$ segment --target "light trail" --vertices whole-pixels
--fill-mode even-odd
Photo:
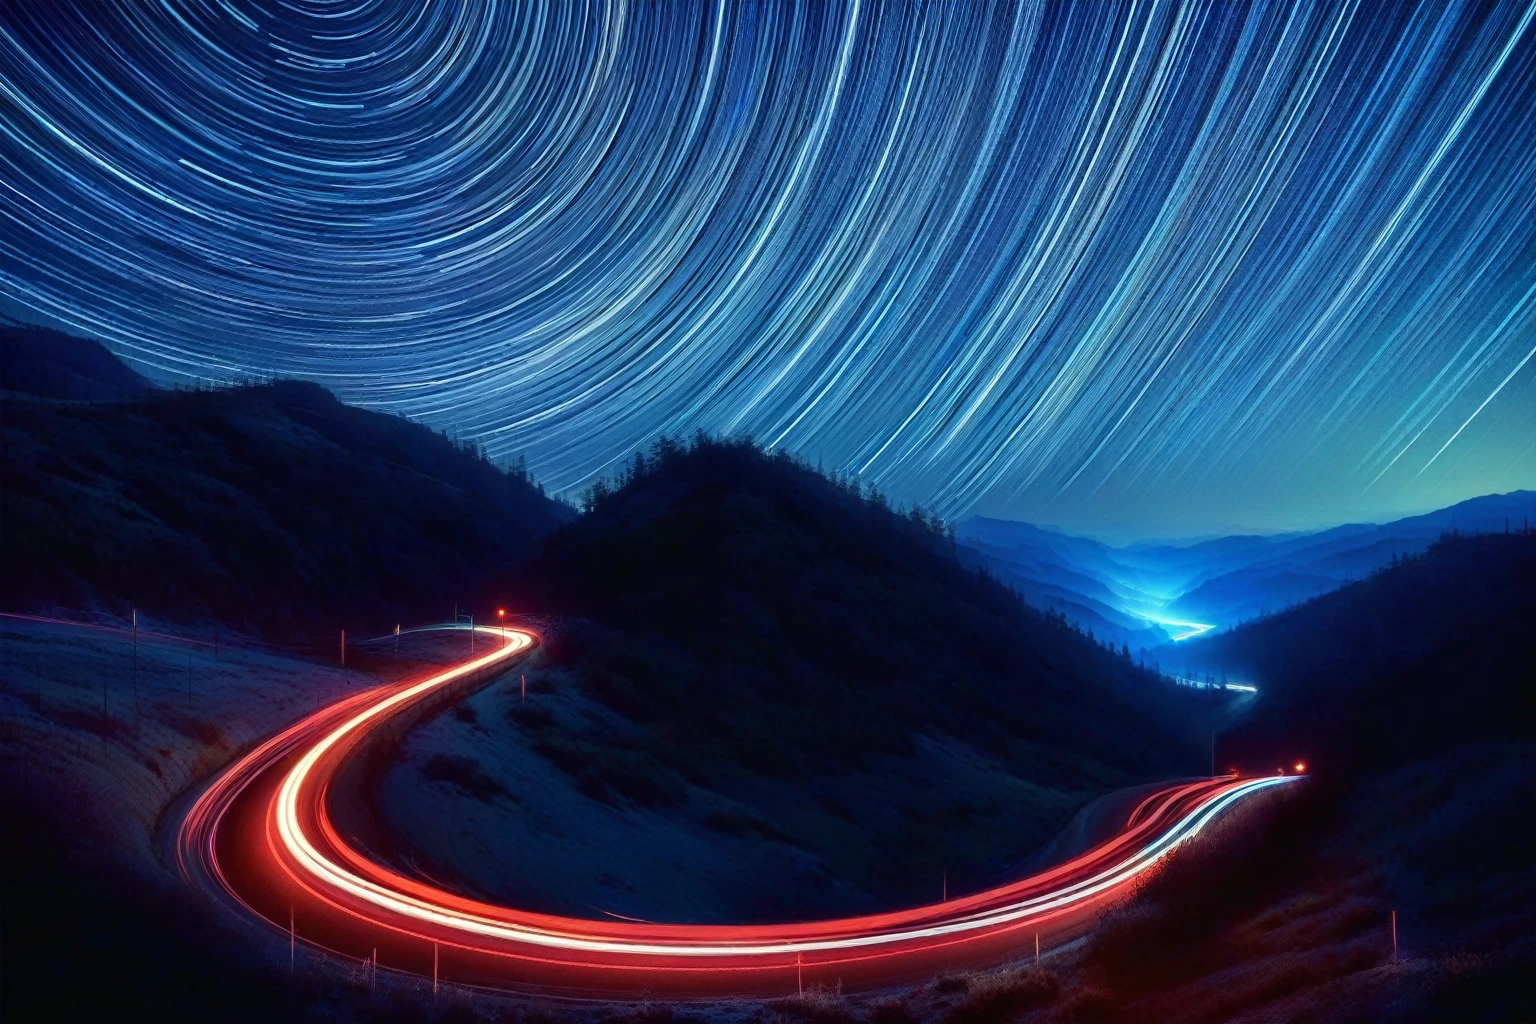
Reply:
[[[1259,691],[1256,685],[1231,682],[1219,682],[1209,681],[1178,675],[1170,677],[1176,685],[1205,690],[1218,689],[1242,693],[1255,694]]]
[[[1170,637],[1171,642],[1178,642],[1199,636],[1215,628],[1215,624],[1209,624],[1158,618],[1149,618],[1149,621],[1165,626],[1176,627],[1184,631]]]
[[[306,943],[356,958],[374,948],[388,965],[420,974],[440,957],[440,975],[466,984],[570,993],[664,991],[674,995],[786,994],[811,977],[866,987],[925,976],[941,968],[995,962],[1017,954],[1041,934],[1055,945],[1090,928],[1098,913],[1231,805],[1296,777],[1222,778],[1170,784],[1144,800],[1118,835],[1073,859],[1011,884],[925,906],[842,919],[770,925],[696,925],[566,918],[485,903],[400,874],[344,838],[330,816],[330,805],[343,791],[336,777],[369,737],[383,729],[398,729],[403,711],[453,696],[452,686],[484,682],[538,642],[525,630],[473,627],[496,644],[490,652],[419,680],[383,686],[350,696],[301,720],[232,764],[190,803],[176,835],[176,857],[183,876],[287,933],[291,912]]]

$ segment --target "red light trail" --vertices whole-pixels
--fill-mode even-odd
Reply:
[[[358,961],[375,956],[387,967],[460,984],[571,995],[662,993],[676,996],[785,995],[807,982],[841,982],[852,989],[915,980],[947,967],[980,966],[1023,954],[1042,936],[1052,945],[1083,933],[1108,903],[1122,896],[1149,870],[1229,806],[1261,790],[1294,781],[1294,775],[1172,783],[1143,800],[1118,836],[1074,858],[1008,885],[926,906],[840,919],[770,925],[699,925],[565,918],[491,904],[400,874],[339,833],[329,813],[337,776],[370,736],[402,728],[404,712],[429,710],[453,699],[461,686],[485,682],[538,642],[532,633],[501,627],[474,627],[500,644],[494,650],[422,679],[380,686],[348,696],[292,724],[230,765],[190,802],[177,830],[175,852],[181,874],[240,911],[263,920],[283,935]]]

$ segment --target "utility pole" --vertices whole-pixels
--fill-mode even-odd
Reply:
[[[803,996],[803,954],[797,951],[797,995]]]
[[[296,942],[295,919],[295,912],[292,903],[290,906],[290,976],[293,973],[295,964],[295,948]]]
[[[345,664],[346,647],[345,636],[345,631],[343,628],[340,632],[340,663],[344,668]]]
[[[433,965],[433,992],[435,998],[437,994],[439,985],[439,947],[438,943],[434,941],[433,946],[433,952],[434,956]]]
[[[1040,940],[1038,930],[1035,934],[1035,962],[1038,963],[1040,959]]]
[[[526,674],[521,674],[521,702],[525,704],[526,702]]]
[[[394,654],[395,661],[398,663],[399,657],[400,624],[397,624],[394,630],[395,641]]]
[[[947,867],[942,870],[941,879],[941,902],[947,902]]]
[[[1398,951],[1398,944],[1396,918],[1396,912],[1394,908],[1390,913],[1393,956],[1393,962],[1395,966],[1399,962]]]

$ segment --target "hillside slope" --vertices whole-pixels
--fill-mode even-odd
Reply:
[[[1398,763],[1460,742],[1536,734],[1536,663],[1529,640],[1530,623],[1536,622],[1536,532],[1446,537],[1417,557],[1402,559],[1362,580],[1290,610],[1184,646],[1178,655],[1202,671],[1258,684],[1261,693],[1253,716],[1222,741],[1225,753],[1259,767],[1280,757],[1304,756],[1336,763],[1337,771]]]
[[[613,684],[616,704],[632,689],[642,718],[650,707],[690,717],[695,695],[736,702],[758,724],[733,747],[759,751],[766,764],[793,763],[796,746],[823,751],[835,745],[842,759],[883,750],[911,726],[965,731],[965,739],[1001,753],[1018,742],[1065,745],[1129,773],[1164,770],[1185,757],[1172,696],[1149,673],[1030,608],[994,579],[960,566],[942,533],[835,485],[785,456],[765,456],[748,445],[699,440],[690,451],[662,452],[615,493],[597,498],[590,514],[548,538],[528,573],[541,587],[541,608],[592,619],[636,639],[661,638],[705,661],[733,665],[740,674],[728,689],[716,677],[666,673]],[[713,726],[683,717],[709,743]],[[836,723],[836,743],[820,732],[821,722]],[[790,713],[796,724],[774,720]]]
[[[1184,552],[1186,563],[1193,572],[1185,591],[1170,607],[1173,614],[1226,625],[1267,612],[1274,612],[1367,575],[1389,563],[1394,556],[1420,555],[1444,533],[1494,533],[1536,524],[1536,491],[1519,491],[1476,497],[1436,511],[1380,524],[1350,524],[1314,533],[1272,538],[1252,538],[1256,542],[1235,553],[1214,553],[1201,544]]]
[[[1208,846],[1188,850],[1125,911],[1111,917],[1089,947],[1085,967],[1107,1021],[1311,1020],[1321,1022],[1524,1022],[1536,1015],[1536,876],[1529,857],[1529,813],[1536,800],[1536,670],[1529,625],[1536,620],[1536,532],[1445,537],[1416,558],[1401,559],[1363,580],[1284,612],[1187,645],[1181,652],[1205,670],[1253,680],[1261,689],[1251,715],[1219,738],[1221,762],[1261,772],[1303,758],[1314,777],[1295,791],[1294,806],[1217,833]]]
[[[527,587],[516,607],[546,610],[544,668],[529,671],[526,705],[518,683],[473,700],[463,719],[445,715],[406,744],[406,760],[387,776],[381,804],[434,877],[454,876],[469,888],[547,909],[590,914],[593,907],[647,919],[776,920],[910,903],[981,886],[1051,837],[1080,806],[1111,788],[1200,771],[1207,739],[1198,721],[1210,703],[1161,681],[957,561],[949,538],[924,517],[897,513],[781,455],[767,456],[748,445],[699,440],[687,448],[665,442],[630,470],[622,487],[593,493],[588,514],[551,535],[519,577]],[[474,842],[444,827],[474,821]]]
[[[541,537],[573,514],[524,478],[504,472],[421,425],[344,405],[315,384],[288,382],[210,392],[167,392],[111,404],[66,404],[10,398],[0,414],[0,607],[97,608],[125,614],[130,606],[185,622],[216,621],[282,638],[390,628],[398,621],[447,619],[455,602],[495,602],[502,575]]]
[[[48,329],[0,325],[0,392],[9,391],[53,399],[76,401],[113,401],[145,395],[154,390],[151,384],[115,357],[98,342]]]

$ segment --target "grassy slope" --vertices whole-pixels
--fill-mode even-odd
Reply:
[[[0,1016],[9,1021],[122,1019],[258,1021],[299,1018],[298,1001],[242,930],[195,899],[155,850],[162,809],[179,793],[224,765],[241,749],[312,707],[317,694],[333,699],[366,681],[359,676],[251,649],[173,643],[145,634],[134,647],[130,634],[0,619],[0,792],[0,910],[4,915],[5,955],[0,958]]]
[[[69,406],[11,398],[0,405],[0,498],[0,606],[102,607],[124,614],[129,604],[178,621],[214,620],[282,637],[389,628],[397,621],[445,619],[456,602],[496,601],[497,579],[533,542],[571,514],[522,478],[504,473],[419,424],[342,405],[317,385],[281,383],[213,392],[168,392],[125,403]]]
[[[527,570],[524,604],[568,617],[548,633],[545,668],[528,676],[541,712],[521,712],[516,693],[485,699],[475,723],[444,722],[410,754],[423,764],[446,751],[472,757],[514,793],[534,784],[533,769],[505,751],[532,748],[560,769],[594,803],[590,846],[615,842],[598,820],[611,808],[663,819],[681,837],[710,836],[719,855],[740,861],[733,883],[740,890],[773,890],[774,900],[723,899],[714,909],[770,917],[902,903],[934,896],[946,867],[953,893],[982,885],[1061,827],[1077,807],[1110,788],[1199,770],[1204,744],[1188,713],[1201,706],[1062,624],[1026,608],[1006,588],[959,565],[944,534],[856,495],[785,457],[767,457],[745,445],[700,442],[652,460],[623,488],[598,500],[590,514],[551,536]],[[824,890],[803,889],[757,857],[774,844],[809,858],[835,883],[863,894],[828,907]],[[560,857],[526,857],[520,814],[508,805],[488,832],[508,835],[504,854],[465,855],[457,865],[531,860],[530,871],[553,871]],[[431,815],[450,803],[410,797],[412,770],[389,783],[395,805],[422,808],[404,830],[431,842]],[[694,912],[653,890],[614,908],[640,917]],[[558,880],[540,886],[519,870],[470,880],[495,891],[516,879],[547,901],[560,896]],[[577,687],[592,709],[540,695]],[[486,817],[485,802],[461,791],[464,813]],[[638,871],[640,887],[668,874]]]
[[[184,885],[164,847],[167,805],[259,740],[317,705],[381,681],[413,675],[460,658],[458,635],[407,634],[397,661],[390,643],[358,647],[345,670],[250,646],[169,640],[158,632],[105,629],[0,618],[0,871],[0,1019],[7,1022],[128,1021],[350,1022],[376,1024],[475,1019],[459,994],[433,1000],[429,985],[380,983],[380,998],[370,998],[368,978],[355,966],[299,948],[296,971],[289,973],[287,941],[262,927],[251,925]]]

